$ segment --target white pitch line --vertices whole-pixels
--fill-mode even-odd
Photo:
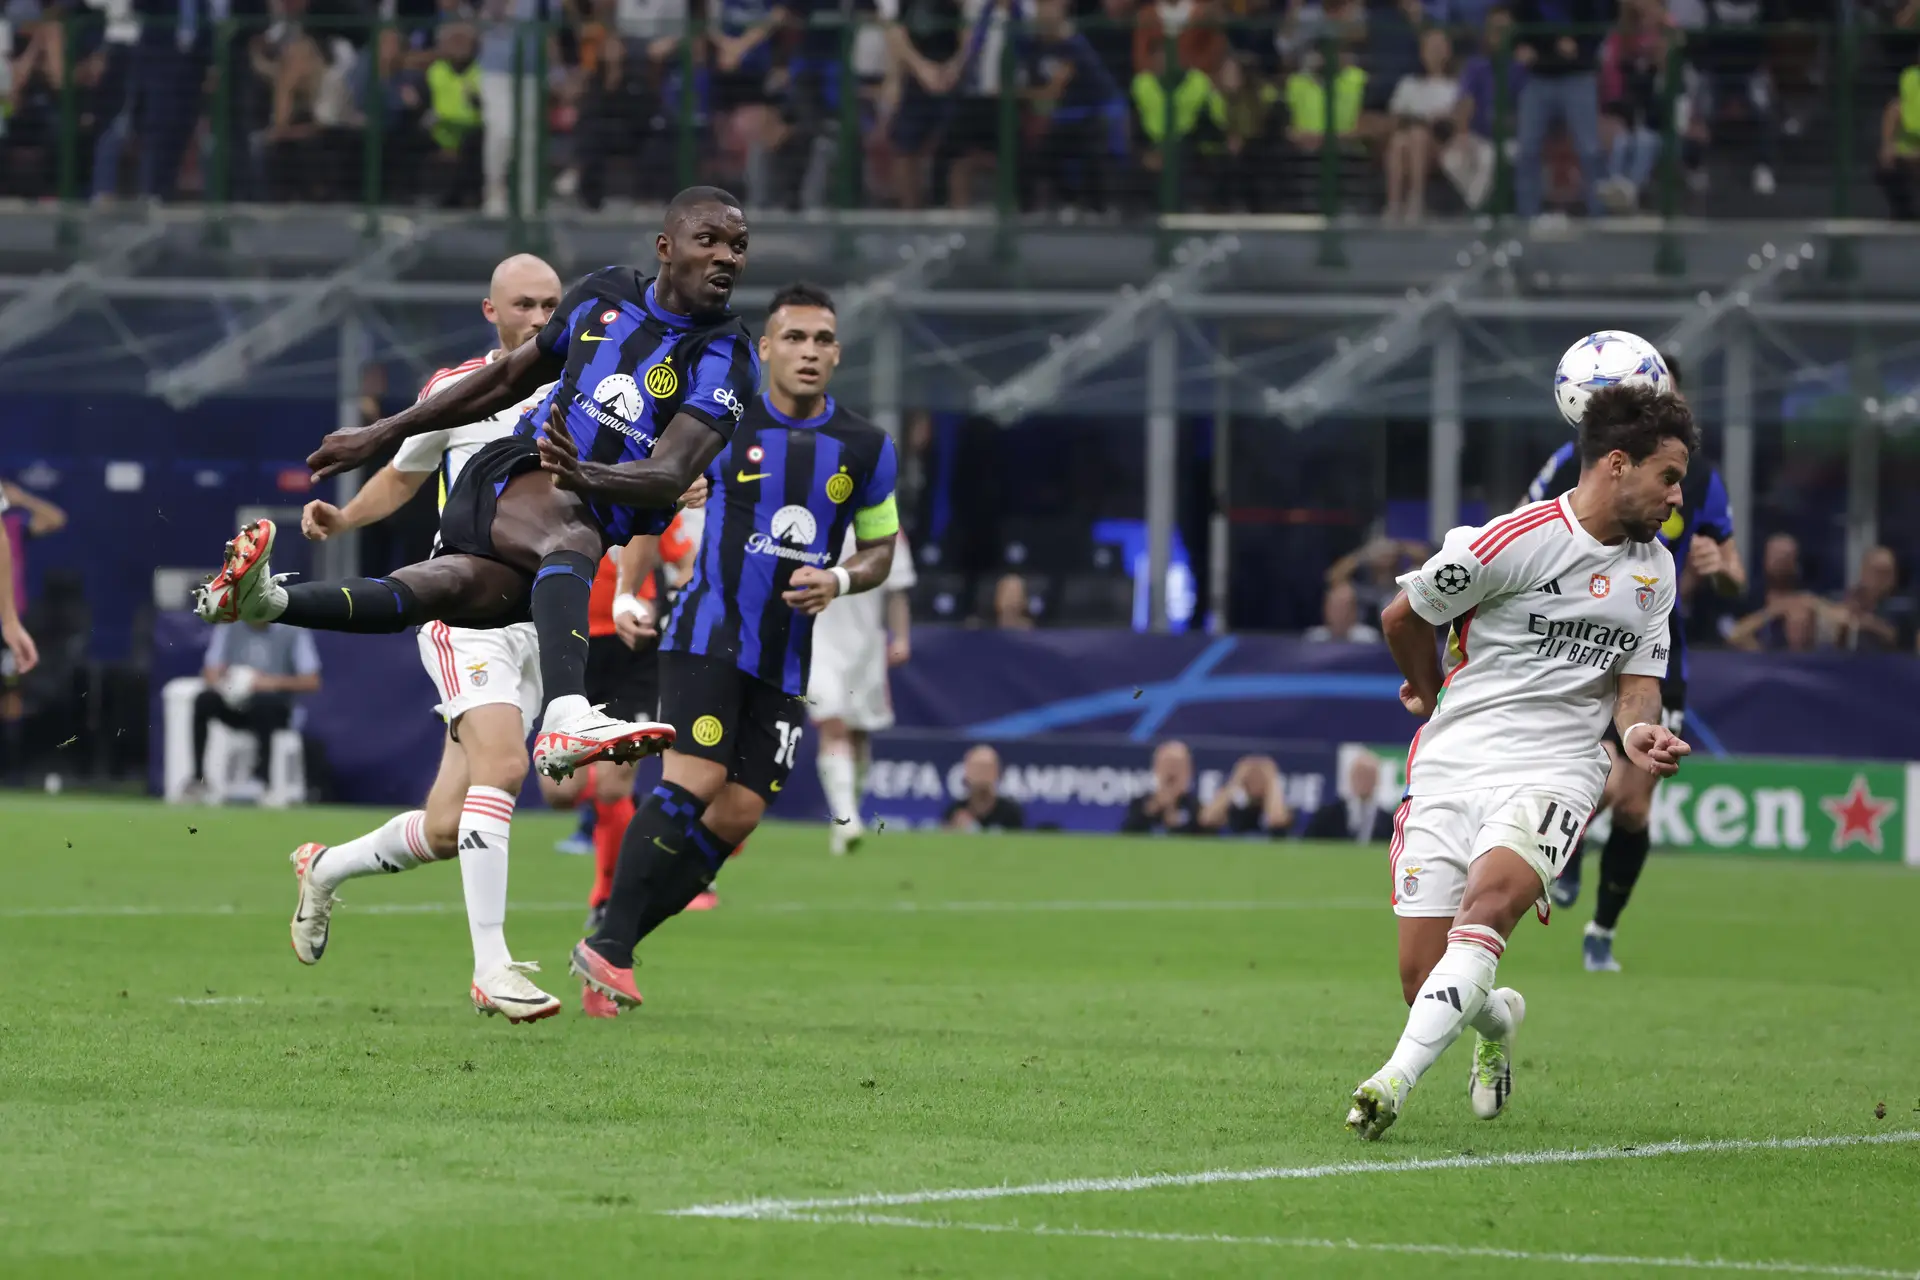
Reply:
[[[836,1225],[855,1225],[1139,1242],[1222,1245],[1521,1261],[1585,1266],[1636,1267],[1860,1278],[1876,1280],[1915,1280],[1920,1271],[1775,1260],[1640,1256],[1521,1251],[1501,1248],[1413,1242],[1377,1242],[1300,1237],[1241,1236],[985,1223],[857,1214],[779,1214],[758,1220]]]
[[[1102,1193],[1124,1193],[1158,1189],[1283,1180],[1305,1180],[1357,1175],[1567,1164],[1705,1153],[1794,1150],[1920,1142],[1920,1130],[1891,1133],[1749,1140],[1745,1139],[1653,1143],[1621,1148],[1573,1149],[1391,1161],[1356,1161],[1331,1164],[1055,1181],[1040,1183],[871,1194],[837,1198],[758,1200],[693,1206],[666,1212],[671,1216],[753,1219],[816,1210],[855,1209]]]
[[[903,901],[864,903],[814,903],[788,902],[736,905],[728,910],[758,914],[815,914],[865,913],[874,914],[965,913],[992,914],[1156,912],[1248,912],[1378,910],[1382,904],[1377,898],[1315,900],[1071,901]],[[203,917],[284,915],[280,908],[221,905],[90,904],[86,905],[0,908],[0,919],[99,917]],[[344,904],[344,912],[362,915],[431,915],[464,913],[464,904],[454,900],[411,903]],[[511,903],[508,910],[520,914],[576,913],[582,909],[578,902]]]

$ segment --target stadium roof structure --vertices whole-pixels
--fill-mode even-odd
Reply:
[[[1424,419],[1431,424],[1430,513],[1436,531],[1455,519],[1465,421],[1539,421],[1547,370],[1572,340],[1596,328],[1625,328],[1659,338],[1687,359],[1690,394],[1724,430],[1722,469],[1737,508],[1750,506],[1755,416],[1774,422],[1810,384],[1840,405],[1858,501],[1848,523],[1850,553],[1871,543],[1878,436],[1920,423],[1920,230],[1882,222],[1708,222],[1634,218],[1548,227],[1444,221],[1411,228],[1303,217],[1174,216],[1147,223],[997,221],[990,212],[756,215],[749,276],[735,303],[751,315],[786,281],[804,278],[836,290],[849,343],[838,393],[893,430],[907,408],[982,414],[1004,423],[1045,414],[1145,418],[1154,560],[1166,564],[1178,415],[1185,413],[1300,429],[1361,419]],[[660,210],[551,215],[519,227],[469,214],[307,206],[85,209],[0,204],[0,386],[16,391],[161,397],[178,409],[217,395],[334,401],[349,421],[367,360],[419,379],[484,347],[489,337],[477,306],[495,261],[518,248],[544,253],[565,279],[612,262],[650,262]]]

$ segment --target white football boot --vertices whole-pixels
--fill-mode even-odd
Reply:
[[[317,964],[323,956],[328,941],[331,911],[337,900],[330,892],[313,885],[311,877],[312,869],[328,849],[326,845],[306,842],[289,855],[296,875],[298,894],[290,928],[291,945],[297,959],[305,965]]]
[[[1513,988],[1500,988],[1491,994],[1505,997],[1510,1012],[1511,1028],[1506,1036],[1498,1040],[1490,1040],[1476,1032],[1474,1053],[1470,1070],[1469,1091],[1472,1108],[1479,1118],[1491,1120],[1500,1116],[1511,1096],[1513,1046],[1526,1012],[1525,999]]]
[[[533,769],[551,778],[564,779],[584,765],[604,760],[615,763],[630,763],[672,748],[676,737],[673,726],[655,722],[625,722],[605,716],[603,706],[592,706],[586,711],[557,724],[543,724],[532,753]]]
[[[1346,1121],[1347,1127],[1363,1140],[1378,1140],[1396,1120],[1410,1088],[1402,1078],[1382,1072],[1361,1083],[1352,1094],[1352,1105]]]
[[[469,992],[476,1012],[489,1016],[502,1015],[514,1024],[539,1020],[556,1015],[561,1010],[561,1000],[533,985],[524,975],[539,971],[538,962],[510,962],[493,969],[473,981]]]
[[[270,622],[278,618],[286,609],[286,593],[282,584],[290,575],[273,576],[269,561],[277,531],[274,521],[265,518],[245,527],[226,544],[222,569],[210,580],[195,589],[195,613],[209,623]]]

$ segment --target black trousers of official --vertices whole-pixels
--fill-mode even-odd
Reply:
[[[250,732],[256,737],[258,747],[254,763],[254,778],[264,782],[268,771],[272,733],[291,725],[294,697],[287,693],[269,693],[255,694],[239,707],[232,705],[217,691],[209,689],[199,693],[194,705],[193,724],[194,778],[204,781],[204,757],[211,724],[216,720],[230,727]]]

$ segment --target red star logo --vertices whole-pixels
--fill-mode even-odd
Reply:
[[[1882,823],[1898,804],[1892,799],[1878,800],[1873,795],[1863,774],[1855,774],[1844,797],[1825,797],[1820,800],[1820,806],[1836,825],[1830,851],[1837,853],[1857,841],[1876,853],[1883,851]]]

